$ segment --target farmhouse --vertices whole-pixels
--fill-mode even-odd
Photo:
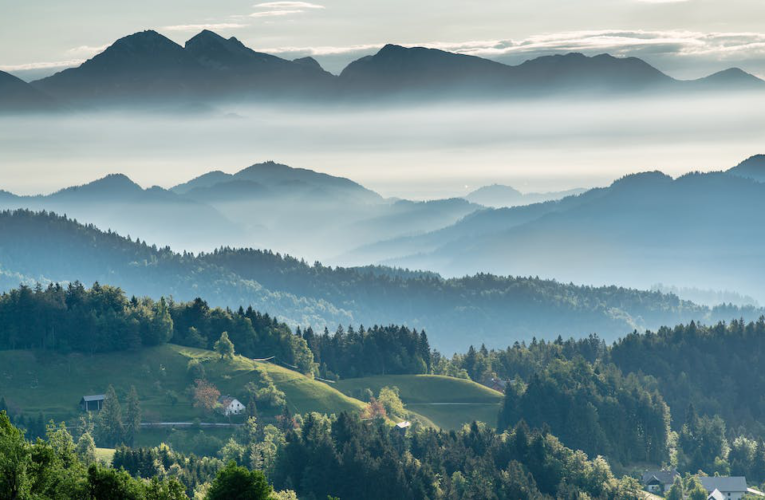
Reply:
[[[91,411],[97,411],[101,410],[105,396],[104,394],[99,394],[97,395],[86,395],[82,397],[79,404],[82,411],[90,412]]]
[[[500,379],[496,377],[491,377],[485,385],[490,388],[499,392],[504,392],[508,383],[504,380]]]
[[[408,421],[403,421],[396,424],[396,429],[403,434],[405,434],[407,430],[411,425],[412,424]]]
[[[662,494],[668,491],[674,483],[675,478],[680,476],[676,469],[664,469],[660,470],[649,470],[642,474],[642,483],[647,491],[656,494]]]
[[[739,476],[734,477],[722,476],[711,476],[709,477],[699,477],[699,480],[709,495],[709,498],[716,500],[721,497],[727,500],[739,500],[748,493],[748,489],[745,477]]]
[[[240,414],[241,412],[245,410],[245,406],[238,400],[230,396],[222,396],[217,400],[221,405],[221,410],[223,414],[227,416]]]

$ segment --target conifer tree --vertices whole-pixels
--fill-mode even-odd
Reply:
[[[122,409],[114,387],[109,385],[102,408],[97,419],[97,439],[100,445],[106,447],[112,447],[123,442],[124,438],[124,426],[122,418]]]
[[[129,446],[133,446],[136,435],[140,430],[141,414],[140,404],[137,392],[134,386],[131,386],[131,389],[126,401],[126,412],[124,424],[125,430],[125,441]]]

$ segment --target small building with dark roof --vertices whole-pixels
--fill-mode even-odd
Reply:
[[[90,412],[91,411],[100,411],[103,405],[105,398],[105,394],[98,394],[96,395],[86,395],[82,397],[79,404],[82,411]]]
[[[663,469],[661,470],[650,470],[645,472],[642,476],[641,481],[645,489],[651,493],[662,494],[668,491],[674,483],[676,477],[680,476],[676,469]]]

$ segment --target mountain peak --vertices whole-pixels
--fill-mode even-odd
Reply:
[[[132,50],[155,50],[159,48],[168,49],[181,49],[180,45],[177,44],[168,38],[153,30],[146,30],[123,37],[119,39],[106,50],[121,48]]]
[[[723,70],[706,77],[695,81],[707,85],[723,85],[727,88],[732,86],[742,88],[761,88],[765,87],[765,82],[759,78],[738,68],[734,67]]]
[[[108,199],[115,199],[119,197],[127,195],[131,196],[139,194],[143,192],[142,188],[125,175],[120,173],[109,174],[104,177],[83,185],[75,186],[61,190],[51,196],[64,196],[81,195],[102,197]]]
[[[726,171],[730,174],[753,179],[761,182],[765,181],[765,154],[757,154],[748,158],[736,166]]]
[[[312,57],[308,56],[310,57],[305,57],[294,59],[292,62],[299,65],[319,70],[324,71],[324,70],[318,61]]]

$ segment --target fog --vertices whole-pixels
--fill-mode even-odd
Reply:
[[[275,105],[206,108],[180,114],[128,112],[103,112],[0,118],[0,188],[20,194],[45,193],[117,172],[124,173],[143,186],[171,186],[211,170],[235,171],[257,162],[270,160],[350,178],[386,196],[425,199],[459,196],[484,184],[510,184],[522,191],[541,191],[605,185],[627,173],[658,169],[675,176],[692,170],[724,170],[765,148],[764,96],[749,95],[730,98],[696,97],[564,101],[551,99],[508,103],[363,106],[359,107]]]

